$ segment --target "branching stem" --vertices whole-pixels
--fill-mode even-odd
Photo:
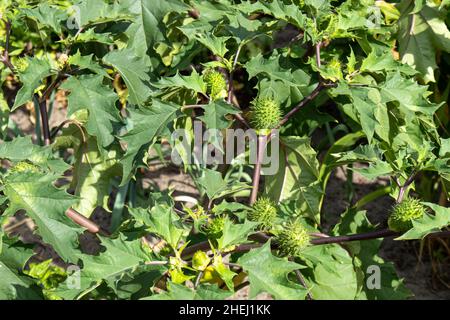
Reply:
[[[6,67],[10,69],[12,73],[15,73],[16,71],[10,60],[9,52],[10,46],[11,25],[11,22],[8,18],[8,20],[4,20],[5,26],[5,34],[6,32],[5,41],[5,49],[2,56],[1,56],[0,60]]]
[[[268,136],[264,135],[260,135],[262,136],[258,136],[258,141],[257,154],[256,163],[254,169],[251,194],[249,200],[249,206],[253,205],[256,201],[259,187],[261,172],[262,163],[265,150],[268,139]]]

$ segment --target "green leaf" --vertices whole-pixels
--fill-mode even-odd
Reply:
[[[151,93],[151,90],[149,84],[150,78],[148,74],[150,70],[144,58],[137,56],[135,52],[131,49],[123,49],[119,51],[112,51],[103,57],[103,61],[118,70],[124,81],[129,91],[129,101],[131,104],[140,105],[144,104],[148,99]]]
[[[68,64],[77,66],[81,69],[86,69],[91,71],[99,75],[101,75],[105,77],[110,77],[106,71],[99,64],[93,60],[93,54],[82,56],[79,50],[75,55],[71,55],[68,60]]]
[[[130,213],[134,218],[137,221],[145,225],[148,232],[152,232],[163,238],[175,251],[185,231],[180,225],[179,218],[172,208],[167,205],[158,204],[150,209],[134,208],[130,208]]]
[[[8,128],[9,122],[9,118],[10,110],[7,102],[4,96],[3,92],[0,92],[0,137],[3,141],[5,138],[6,132]]]
[[[381,97],[378,101],[372,97],[374,96],[376,97],[380,95],[376,89],[370,89],[368,90],[355,88],[352,92],[352,98],[354,107],[357,111],[362,128],[368,139],[369,143],[371,142],[377,127],[381,126],[377,116],[379,112],[387,113],[387,109],[386,106],[380,103]]]
[[[229,37],[217,37],[211,34],[205,33],[201,33],[197,32],[196,34],[195,32],[194,38],[210,50],[213,54],[218,56],[224,58],[224,57],[228,50],[226,47],[226,41],[231,38]]]
[[[161,89],[174,87],[190,89],[197,93],[206,93],[206,85],[203,80],[203,77],[194,70],[190,75],[186,76],[180,75],[177,71],[177,74],[172,77],[164,77],[160,79],[157,83],[153,83],[153,87],[154,86]]]
[[[88,29],[88,30],[77,35],[73,37],[69,37],[64,40],[69,44],[69,45],[74,43],[79,44],[86,44],[90,42],[97,42],[98,44],[113,45],[114,45],[114,42],[110,33],[99,33],[95,32],[95,29]]]
[[[101,238],[101,244],[105,249],[105,251],[96,256],[86,255],[81,256],[83,263],[83,268],[74,275],[74,277],[79,277],[79,287],[70,286],[70,282],[76,280],[69,277],[66,282],[61,284],[55,294],[67,299],[81,298],[104,282],[110,287],[116,290],[122,279],[131,275],[142,272],[142,268],[151,273],[155,282],[166,270],[166,266],[156,265],[149,265],[145,266],[145,262],[153,260],[153,257],[143,248],[141,239],[126,241],[122,235],[118,239]]]
[[[21,273],[26,263],[33,254],[32,248],[25,248],[14,244],[10,245],[3,243],[0,252],[0,300],[38,300],[43,299],[37,287],[33,287],[34,281],[30,278],[22,274]]]
[[[215,129],[219,130],[228,128],[230,124],[231,120],[228,120],[225,116],[227,115],[240,113],[240,111],[233,106],[229,104],[224,101],[212,101],[207,105],[202,108],[206,111],[203,116],[199,117],[206,125],[207,129]]]
[[[323,300],[353,300],[357,293],[357,276],[353,266],[353,262],[347,251],[337,244],[332,245],[312,246],[308,247],[302,252],[302,256],[312,268],[303,273],[305,275],[305,279],[314,299]]]
[[[168,286],[168,291],[163,293],[153,295],[149,297],[144,298],[143,300],[224,300],[233,294],[231,291],[222,290],[216,285],[201,284],[196,290],[191,289],[179,284],[176,284],[170,281],[167,286]]]
[[[235,224],[226,216],[224,223],[223,232],[222,230],[222,235],[217,241],[218,245],[218,249],[221,250],[229,247],[246,241],[249,234],[253,233],[254,230],[258,224],[257,222],[253,222],[245,220],[243,224]]]
[[[61,9],[54,6],[50,6],[49,4],[44,2],[38,5],[37,7],[29,9],[27,8],[22,8],[20,12],[20,16],[24,16],[33,20],[37,23],[39,30],[43,27],[50,27],[52,31],[61,34],[61,26],[62,22],[66,20],[68,16],[67,12]]]
[[[225,212],[231,212],[236,214],[240,212],[244,212],[249,210],[252,208],[248,206],[237,202],[228,202],[224,200],[219,204],[214,206],[212,210],[214,214],[218,215]]]
[[[425,82],[435,82],[434,70],[437,69],[436,57],[440,50],[450,52],[450,33],[445,22],[445,13],[440,11],[437,4],[429,2],[419,10],[414,10],[414,1],[409,0],[403,2],[398,6],[401,12],[401,16],[398,23],[399,27],[398,35],[399,47],[399,51],[403,61],[416,68],[421,74]]]
[[[126,32],[129,39],[127,44],[127,48],[131,48],[135,52],[137,56],[142,57],[147,61],[148,65],[155,69],[160,66],[161,62],[155,50],[156,44],[160,42],[166,42],[166,36],[167,32],[165,24],[162,23],[167,14],[172,11],[177,12],[182,12],[189,7],[182,2],[177,0],[156,1],[138,0],[127,0],[122,3],[123,7],[130,11],[135,17],[132,23]]]
[[[220,172],[209,169],[204,169],[203,174],[199,179],[198,177],[198,182],[203,189],[203,192],[205,192],[210,200],[212,200],[227,196],[242,190],[250,188],[247,183],[239,182],[229,182],[223,179]]]
[[[70,77],[60,88],[71,91],[68,100],[69,105],[68,110],[68,116],[72,115],[80,110],[87,110],[89,114],[86,126],[87,132],[91,135],[97,137],[98,146],[100,150],[110,145],[114,140],[114,125],[117,125],[121,120],[115,104],[118,98],[116,94],[112,91],[110,87],[103,85],[103,76],[93,75],[86,75],[77,77]]]
[[[329,176],[332,170],[340,164],[336,163],[335,154],[348,150],[360,140],[364,137],[364,133],[361,131],[357,131],[359,132],[350,133],[346,135],[338,140],[330,147],[322,161],[320,168],[320,172],[319,176],[321,181],[323,181],[323,185],[325,189],[325,187]]]
[[[378,161],[368,166],[370,167],[362,168],[351,168],[351,170],[357,172],[363,176],[370,181],[373,181],[378,178],[391,175],[394,171],[391,166],[387,163],[382,161]]]
[[[399,71],[407,75],[413,76],[418,72],[412,68],[408,65],[403,64],[396,60],[394,58],[390,48],[386,48],[386,50],[382,52],[373,48],[371,52],[368,55],[362,62],[360,69],[361,72],[370,72],[377,73],[381,72],[386,73],[390,71]]]
[[[297,269],[303,268],[298,263],[291,262],[284,258],[279,258],[272,255],[270,248],[270,240],[260,248],[254,249],[240,257],[237,263],[241,266],[248,275],[250,284],[250,288],[249,299],[253,299],[260,293],[265,292],[271,294],[275,299],[288,300],[305,299],[307,291],[302,285],[295,283],[288,279],[288,274]]]
[[[71,184],[75,190],[75,194],[79,199],[77,204],[72,207],[84,216],[89,217],[97,206],[101,206],[108,211],[108,201],[110,193],[112,179],[121,174],[121,168],[118,160],[120,153],[117,147],[113,148],[106,152],[102,153],[97,149],[97,143],[95,138],[89,137],[86,141],[75,148],[75,162],[73,168],[73,178]]]
[[[227,266],[222,262],[222,258],[220,255],[219,259],[217,256],[213,264],[214,270],[224,282],[229,290],[232,292],[234,290],[234,286],[233,279],[237,274],[234,272]]]
[[[304,213],[314,221],[319,222],[320,200],[322,192],[319,181],[319,166],[316,151],[311,147],[309,138],[295,137],[283,137],[280,142],[281,146],[279,154],[279,169],[276,175],[270,175],[266,176],[266,192],[276,203],[295,199],[300,213]]]
[[[31,136],[27,136],[25,137],[18,137],[13,140],[9,142],[5,142],[0,144],[0,158],[4,159],[8,159],[14,162],[17,162],[27,160],[37,163],[41,164],[46,162],[50,158],[51,154],[51,148],[47,147],[41,147],[37,145],[32,142]]]
[[[433,210],[435,214],[433,215],[427,213],[421,218],[412,221],[414,227],[408,231],[404,234],[395,240],[402,240],[423,239],[427,235],[433,232],[437,232],[446,227],[450,226],[450,208],[446,208],[432,203],[424,202],[423,204],[429,207]]]
[[[4,182],[4,193],[8,198],[10,204],[7,210],[8,214],[13,214],[19,210],[25,210],[30,217],[34,220],[38,228],[37,233],[42,237],[43,241],[51,245],[60,256],[67,261],[74,261],[77,256],[78,236],[83,230],[73,222],[65,215],[65,211],[76,202],[76,198],[63,190],[54,187],[53,182],[54,176],[43,173],[22,172],[9,174]]]
[[[76,24],[77,29],[87,29],[88,27],[102,23],[110,22],[127,20],[131,20],[132,14],[127,10],[125,6],[121,6],[116,3],[110,4],[104,1],[98,0],[76,0],[76,10],[74,13],[74,17]]]
[[[381,86],[381,102],[385,103],[394,101],[398,101],[403,113],[419,112],[426,115],[433,115],[441,105],[433,104],[425,98],[430,94],[427,90],[427,86],[420,85],[412,79],[407,79],[401,76],[402,75],[398,72],[388,75],[385,82]]]
[[[248,73],[250,78],[254,77],[260,74],[267,76],[271,79],[275,81],[281,81],[284,85],[292,87],[305,87],[309,85],[310,81],[310,76],[306,72],[301,69],[296,69],[283,67],[280,60],[281,56],[278,54],[274,54],[267,59],[265,59],[260,53],[256,56],[249,60],[245,65],[245,67]]]
[[[26,58],[27,68],[23,71],[19,71],[18,74],[22,86],[18,92],[12,108],[12,112],[13,111],[27,102],[32,100],[34,93],[36,89],[43,84],[43,79],[51,75],[56,73],[53,69],[49,61],[46,57],[40,58],[35,57],[31,58]]]
[[[149,107],[138,109],[129,109],[130,115],[128,119],[129,125],[129,130],[121,139],[127,143],[127,150],[125,156],[120,160],[123,165],[123,174],[122,185],[130,178],[133,168],[137,162],[141,161],[143,155],[143,151],[146,149],[156,136],[164,134],[169,135],[168,125],[181,114],[181,106],[166,102],[162,102],[157,100],[153,100],[153,104]]]
[[[204,174],[200,179],[199,177],[198,181],[205,191],[207,195],[210,199],[213,199],[215,195],[224,190],[225,190],[227,185],[225,180],[222,177],[221,173],[210,169],[206,169],[205,171],[204,169]]]
[[[250,14],[256,12],[261,12],[270,16],[272,16],[277,20],[283,20],[288,22],[294,25],[300,29],[305,29],[306,25],[306,17],[296,4],[286,4],[282,1],[278,1],[266,2],[259,1],[254,3],[250,2],[244,2],[240,5],[239,5],[238,9],[247,14]]]

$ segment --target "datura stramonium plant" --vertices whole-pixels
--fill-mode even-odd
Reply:
[[[270,229],[273,225],[277,216],[277,210],[275,202],[266,197],[261,197],[253,204],[252,209],[248,212],[247,217],[250,221],[258,222],[261,229]]]
[[[283,227],[276,236],[276,240],[279,246],[280,254],[284,256],[298,256],[310,243],[310,237],[307,230],[299,219],[283,223]]]
[[[259,97],[253,101],[250,107],[250,122],[253,128],[257,130],[272,129],[276,128],[280,121],[282,116],[279,103],[272,98],[266,97]]]
[[[427,209],[418,199],[408,198],[397,204],[392,208],[391,214],[388,219],[388,225],[390,230],[398,232],[403,232],[407,231],[413,227],[412,221],[416,219],[421,218],[427,211]]]
[[[227,84],[224,75],[220,72],[213,69],[206,69],[203,73],[203,80],[206,84],[208,93],[211,99],[214,100],[222,99],[227,97]]]

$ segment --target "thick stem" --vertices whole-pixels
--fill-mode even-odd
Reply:
[[[320,42],[315,45],[316,59],[316,63],[318,68],[321,68],[321,55],[320,50],[321,46],[321,42]]]
[[[397,203],[401,203],[403,200],[405,192],[405,186],[401,186],[399,190],[399,194],[396,200]]]
[[[10,44],[11,25],[11,21],[9,19],[5,21],[5,30],[6,34],[5,39],[5,49],[1,58],[1,62],[3,62],[6,67],[10,69],[12,73],[15,73],[15,69],[10,60],[9,54]]]
[[[199,285],[202,278],[204,274],[204,271],[200,271],[197,276],[194,284],[194,288],[197,288]]]
[[[170,262],[166,261],[149,261],[145,262],[145,265],[166,265]]]
[[[230,105],[232,101],[234,87],[233,86],[233,81],[235,68],[237,64],[241,49],[242,48],[240,44],[239,46],[236,53],[233,64],[232,69],[229,73],[228,93],[228,97],[227,100]]]
[[[256,162],[254,170],[252,188],[251,194],[249,200],[249,206],[253,205],[256,201],[260,182],[261,170],[262,163],[266,145],[268,138],[267,136],[263,135],[262,136],[258,136],[258,146]]]
[[[313,239],[310,241],[312,245],[320,245],[337,243],[338,244],[347,242],[369,240],[380,238],[392,237],[401,235],[402,234],[385,229],[365,233],[333,237],[320,233],[312,233],[310,234],[320,238],[318,239]],[[196,251],[208,251],[211,249],[209,241],[204,241],[186,248],[182,253],[182,259],[189,259]],[[236,247],[232,252],[237,253],[247,252],[255,248],[259,248],[269,240],[265,237],[260,239],[254,239],[260,243],[243,244]],[[429,234],[425,237],[435,238],[450,237],[450,231],[441,231]],[[272,249],[277,249],[276,243],[272,243]]]
[[[42,125],[44,141],[44,143],[46,146],[51,144],[50,134],[49,123],[47,108],[47,102],[45,99],[39,103],[40,112]]]
[[[417,171],[413,171],[413,172],[408,178],[403,185],[400,185],[398,178],[395,180],[400,189],[399,190],[399,194],[396,200],[397,203],[401,203],[402,202],[405,195],[405,193],[409,187],[413,182],[416,176]]]
[[[313,300],[313,297],[307,286],[307,285],[301,273],[297,268],[295,271],[296,276],[298,280],[305,289],[308,290],[307,295],[308,300]]]
[[[40,99],[38,99],[39,103],[42,125],[44,140],[44,145],[51,145],[51,137],[49,125],[49,121],[47,107],[47,101],[54,90],[58,87],[65,76],[60,74],[59,74],[54,81],[53,81],[47,86]]]
[[[9,58],[9,54],[10,40],[11,26],[11,22],[9,19],[5,21],[6,36],[5,41],[5,47],[4,56]]]
[[[250,128],[250,126],[243,116],[239,113],[235,113],[237,114],[234,114],[235,118],[245,125],[248,128]]]
[[[307,290],[308,290],[307,295],[308,300],[313,300],[313,298],[302,275],[300,271],[297,269],[294,270],[294,271],[296,275],[297,279],[303,287]],[[295,262],[295,258],[294,257],[290,257],[289,260],[293,262]]]
[[[312,239],[311,244],[317,245],[337,243],[356,241],[364,240],[368,240],[372,239],[389,237],[402,235],[400,233],[396,232],[386,229],[382,229],[384,230],[380,230],[359,234],[349,235],[330,237],[322,237],[318,239]]]
[[[71,208],[69,208],[65,213],[67,217],[69,217],[72,221],[81,226],[87,229],[87,231],[91,232],[92,233],[98,233],[105,236],[109,236],[108,232],[104,230],[94,222],[85,217],[75,210]]]

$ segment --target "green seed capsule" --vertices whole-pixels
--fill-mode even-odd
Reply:
[[[403,232],[407,231],[413,227],[412,221],[416,219],[420,218],[427,212],[427,208],[423,205],[422,205],[418,199],[407,198],[400,203],[394,206],[388,219],[388,225],[390,230],[398,232]]]
[[[266,197],[262,197],[253,204],[252,209],[248,212],[247,217],[250,221],[259,222],[262,229],[270,229],[273,225],[277,216],[277,210],[276,205],[273,201]]]
[[[192,268],[194,268],[196,270],[202,271],[206,269],[211,261],[211,260],[205,252],[201,251],[197,251],[193,256],[192,261]]]
[[[303,225],[299,220],[295,220],[287,223],[283,226],[283,228],[276,237],[281,255],[286,256],[298,256],[310,243],[310,237],[306,229]]]
[[[226,81],[222,73],[217,71],[213,69],[206,69],[203,74],[203,79],[207,86],[208,93],[212,100],[222,99],[227,96],[227,88]]]
[[[217,239],[221,237],[222,235],[223,229],[224,227],[225,219],[223,216],[219,216],[212,219],[210,220],[207,225],[205,229],[207,236],[212,239]]]
[[[254,129],[260,130],[267,129],[273,129],[277,126],[281,119],[282,115],[279,104],[275,100],[271,98],[256,98],[252,103],[250,107],[250,122]]]

